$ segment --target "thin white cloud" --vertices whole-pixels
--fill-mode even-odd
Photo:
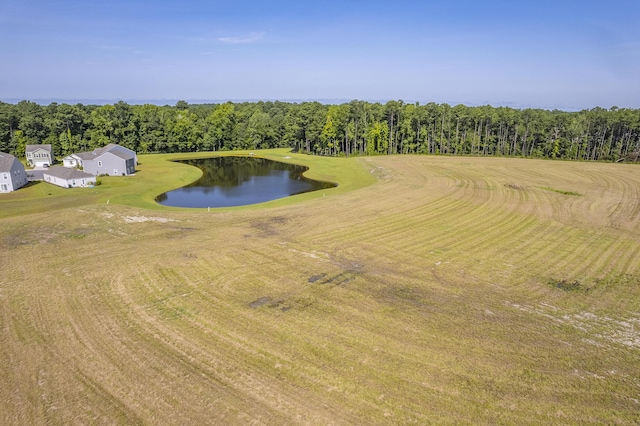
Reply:
[[[128,53],[139,55],[148,53],[146,52],[148,51],[140,50],[132,46],[107,45],[98,46],[99,49],[111,52]]]
[[[105,50],[127,50],[129,51],[134,50],[134,47],[130,46],[109,45],[108,45],[102,45],[98,48]]]
[[[245,37],[222,37],[218,38],[218,42],[219,41],[226,44],[250,44],[258,42],[265,36],[265,32],[254,32]]]

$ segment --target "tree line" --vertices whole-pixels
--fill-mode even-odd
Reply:
[[[164,153],[289,147],[299,152],[331,156],[411,154],[433,154],[526,157],[608,161],[638,161],[640,157],[640,110],[614,107],[607,109],[598,107],[577,112],[536,109],[517,109],[506,107],[405,103],[401,100],[377,103],[355,100],[339,105],[328,105],[317,102],[255,102],[208,104],[189,104],[182,100],[172,106],[130,105],[125,102],[103,105],[62,104],[54,103],[44,106],[28,101],[12,104],[0,102],[0,150],[23,158],[26,144],[51,144],[57,157],[114,143],[122,145],[141,153]]]

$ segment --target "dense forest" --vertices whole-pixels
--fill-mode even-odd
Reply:
[[[26,144],[51,144],[57,157],[113,143],[121,144],[140,153],[160,153],[289,147],[300,152],[333,156],[404,154],[429,154],[507,156],[610,161],[638,161],[640,156],[640,110],[613,107],[609,109],[597,108],[575,112],[483,106],[475,107],[430,103],[425,105],[392,101],[383,104],[355,100],[341,105],[327,105],[316,102],[289,103],[283,102],[258,102],[207,104],[190,104],[181,100],[173,106],[130,105],[122,101],[112,105],[75,105],[52,103],[46,107],[26,100],[13,104],[0,102],[0,151],[8,152],[23,158]]]

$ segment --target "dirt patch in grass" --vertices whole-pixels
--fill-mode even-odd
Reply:
[[[586,293],[591,289],[582,284],[579,280],[572,280],[574,281],[564,279],[560,280],[556,279],[551,279],[548,283],[551,287],[559,289],[566,292],[573,292]]]
[[[268,237],[278,235],[281,231],[284,226],[288,224],[290,218],[283,216],[276,216],[259,219],[252,221],[250,227],[255,231],[257,231],[257,233],[245,236],[249,237],[252,235],[258,235],[262,237]]]
[[[265,297],[261,297],[257,299],[250,303],[249,302],[249,307],[252,308],[257,308],[264,305],[270,304],[272,301],[271,297],[266,296]]]
[[[83,238],[95,232],[96,231],[92,228],[86,227],[88,228],[77,228],[69,232],[66,236],[70,238],[73,238],[78,239]]]
[[[8,248],[13,248],[26,245],[32,244],[32,241],[26,240],[23,236],[17,235],[5,235],[2,239],[2,246]]]
[[[572,191],[562,190],[550,187],[537,187],[539,188],[548,191],[554,192],[565,195],[572,196],[583,196],[583,194],[576,192]]]
[[[136,216],[123,216],[122,218],[125,223],[133,223],[156,222],[165,223],[170,222],[174,222],[177,220],[163,217]]]
[[[310,283],[314,283],[322,279],[328,274],[324,273],[321,273],[323,274],[314,275],[308,278],[308,282]]]
[[[526,186],[515,184],[510,183],[508,184],[503,185],[507,188],[518,190],[525,190],[526,188]]]

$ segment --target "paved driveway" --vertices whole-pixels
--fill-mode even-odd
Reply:
[[[42,180],[44,179],[43,174],[46,169],[42,168],[33,168],[35,169],[30,169],[26,170],[27,176],[28,181],[37,181]]]

